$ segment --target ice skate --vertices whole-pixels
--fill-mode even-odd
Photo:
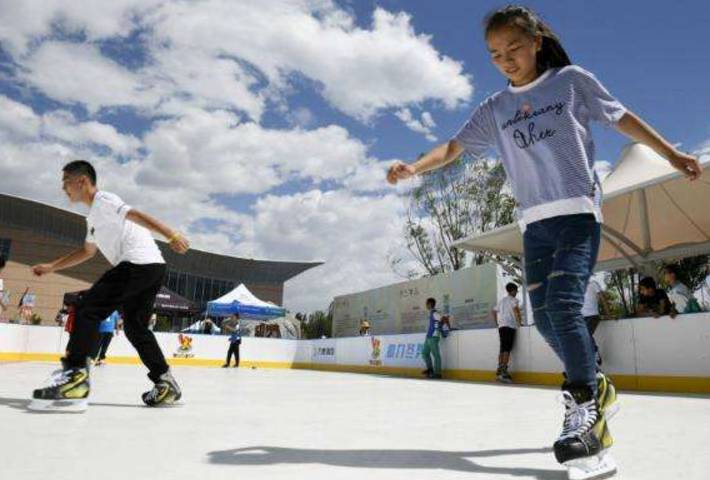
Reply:
[[[28,406],[29,410],[40,411],[49,411],[82,412],[86,411],[88,407],[88,399],[90,391],[89,376],[88,369],[84,368],[69,368],[65,369],[60,369],[53,372],[45,387],[34,390],[32,400]]]
[[[570,480],[587,480],[608,478],[616,474],[616,465],[609,452],[613,440],[608,430],[603,412],[600,408],[598,401],[592,394],[591,389],[585,386],[579,387],[568,386],[562,393],[562,401],[565,406],[565,414],[562,433],[554,445],[555,458],[568,469],[568,476]]]
[[[167,372],[160,376],[160,380],[156,382],[152,390],[143,393],[142,398],[143,402],[148,406],[154,407],[171,405],[180,400],[181,396],[181,391],[176,381],[169,370]]]
[[[496,381],[500,383],[507,384],[511,384],[512,382],[512,378],[508,372],[507,367],[499,366],[496,372]]]

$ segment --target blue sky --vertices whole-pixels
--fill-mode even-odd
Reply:
[[[52,0],[43,3],[0,1],[0,17],[14,19],[0,34],[0,189],[69,207],[56,186],[54,171],[65,159],[80,156],[95,158],[107,188],[187,232],[199,248],[252,257],[301,260],[326,260],[326,265],[287,284],[287,307],[303,309],[324,308],[334,295],[377,286],[400,279],[388,264],[388,257],[401,255],[401,228],[406,190],[387,188],[382,179],[385,166],[395,159],[409,161],[455,133],[477,103],[506,84],[489,60],[481,34],[481,18],[500,2],[453,0],[348,0],[274,0],[258,2],[207,1],[193,4],[157,0],[86,3]],[[698,149],[710,141],[710,65],[705,32],[710,20],[710,6],[700,0],[675,2],[527,1],[556,31],[574,62],[595,73],[613,94],[672,141],[687,150]],[[596,128],[597,159],[613,163],[626,140],[615,132]]]

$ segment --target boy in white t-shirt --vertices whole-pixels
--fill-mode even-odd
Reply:
[[[76,316],[67,349],[67,355],[62,360],[62,368],[53,375],[48,386],[34,391],[30,408],[38,410],[60,410],[83,411],[87,408],[90,388],[87,362],[99,340],[99,323],[119,308],[124,313],[124,332],[149,370],[148,376],[155,383],[154,388],[141,396],[147,406],[170,404],[180,399],[181,393],[154,335],[147,327],[156,295],[162,283],[166,268],[162,255],[150,231],[163,235],[174,251],[183,254],[189,249],[189,243],[182,235],[153,218],[127,205],[117,195],[96,189],[96,171],[91,164],[80,159],[69,163],[63,169],[63,189],[71,201],[83,203],[91,207],[87,219],[87,238],[82,247],[50,263],[40,264],[31,268],[34,274],[39,276],[75,266],[92,258],[99,249],[112,266],[84,295],[76,311]]]
[[[512,383],[512,378],[508,371],[508,366],[510,358],[510,354],[514,346],[515,338],[518,327],[522,325],[522,319],[518,299],[516,298],[518,291],[517,285],[509,282],[506,286],[507,296],[500,300],[493,311],[493,316],[499,330],[500,344],[500,348],[496,378],[499,382],[506,383]]]

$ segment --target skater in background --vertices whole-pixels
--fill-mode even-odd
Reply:
[[[422,352],[423,357],[427,368],[421,373],[432,379],[438,379],[442,378],[440,346],[441,330],[441,316],[436,309],[436,300],[433,298],[428,298],[425,305],[428,312],[428,327]]]
[[[64,327],[67,321],[67,319],[69,315],[69,311],[68,306],[64,304],[55,317],[55,324],[60,327]]]
[[[537,15],[526,7],[509,6],[491,13],[484,22],[484,37],[492,62],[506,79],[506,87],[484,100],[475,110],[456,136],[410,164],[395,161],[386,176],[391,184],[445,166],[464,154],[481,160],[492,146],[497,148],[518,205],[519,221],[523,234],[525,270],[536,326],[563,363],[568,378],[562,386],[565,406],[562,431],[554,445],[555,458],[568,468],[570,476],[592,477],[612,474],[617,470],[607,451],[613,442],[604,414],[616,401],[615,391],[608,378],[597,373],[593,344],[581,312],[586,285],[596,261],[600,241],[601,197],[600,181],[593,168],[594,158],[591,123],[596,122],[615,128],[636,141],[646,144],[692,180],[702,173],[697,158],[681,152],[613,97],[593,74],[571,62],[559,39]]]
[[[20,324],[30,324],[31,319],[33,311],[34,303],[35,299],[34,295],[29,292],[30,288],[28,286],[25,291],[21,297],[18,306],[18,315]]]
[[[241,332],[240,319],[239,313],[236,313],[229,317],[222,325],[223,330],[230,335],[229,340],[229,346],[227,354],[226,362],[222,367],[227,369],[230,365],[232,355],[235,359],[235,368],[239,367],[240,359]]]
[[[4,287],[4,282],[1,276],[0,279],[0,320],[4,319],[4,313],[8,306],[9,299],[6,298],[6,293]],[[6,260],[4,256],[0,255],[0,275],[4,269],[6,265]]]
[[[599,352],[598,346],[594,338],[594,334],[601,320],[600,307],[600,302],[604,312],[609,312],[610,309],[603,292],[603,288],[595,278],[591,277],[588,283],[584,298],[584,302],[582,308],[582,315],[589,331],[594,349],[597,366],[601,367],[602,363],[602,358]]]
[[[99,326],[99,332],[100,334],[99,341],[94,357],[96,366],[102,365],[105,361],[108,348],[114,336],[119,334],[119,325],[121,317],[118,311],[114,311],[111,315],[101,322]]]
[[[89,260],[99,249],[112,266],[83,296],[77,305],[66,356],[62,361],[62,369],[52,377],[48,386],[34,391],[30,408],[39,410],[56,409],[82,411],[87,408],[90,389],[87,362],[98,341],[99,323],[119,308],[124,314],[126,336],[137,351],[143,363],[149,370],[148,376],[154,383],[154,388],[142,395],[143,402],[149,406],[168,404],[179,400],[181,393],[154,335],[146,326],[166,270],[165,261],[150,231],[166,238],[170,247],[177,253],[185,253],[190,246],[184,236],[151,217],[125,204],[117,195],[98,189],[96,171],[90,163],[79,159],[69,163],[63,169],[62,188],[72,202],[79,202],[89,206],[86,241],[82,247],[52,262],[36,265],[32,269],[35,275],[40,276],[75,266]]]
[[[512,377],[508,370],[510,355],[514,346],[517,330],[522,324],[522,318],[518,299],[516,298],[518,293],[518,286],[514,283],[508,283],[505,288],[508,295],[501,299],[493,310],[493,317],[498,327],[500,343],[500,348],[498,360],[498,367],[496,373],[496,380],[502,383],[512,383]]]

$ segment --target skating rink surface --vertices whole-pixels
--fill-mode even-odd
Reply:
[[[91,406],[85,414],[29,412],[27,406],[31,390],[43,382],[55,365],[44,363],[0,363],[0,478],[11,480],[154,479],[212,480],[217,479],[399,480],[434,479],[565,479],[565,471],[555,462],[550,447],[560,428],[562,408],[553,389],[443,381],[429,381],[369,375],[291,370],[246,369],[174,368],[174,373],[184,390],[182,405],[171,408],[153,409],[142,406],[139,395],[150,386],[142,366],[108,365],[93,369]],[[619,466],[618,479],[710,479],[710,397],[621,393],[622,410],[610,425],[617,442],[612,452]]]

